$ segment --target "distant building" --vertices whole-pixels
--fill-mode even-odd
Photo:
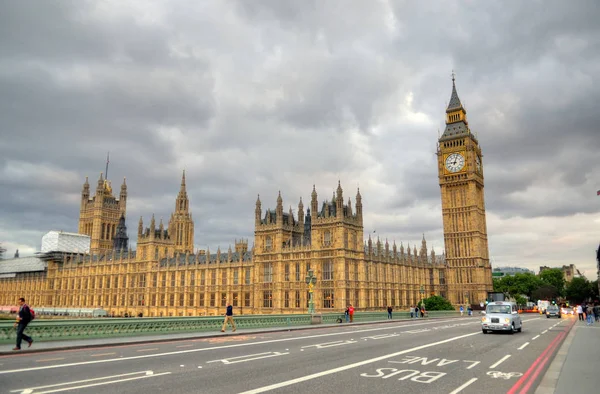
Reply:
[[[561,269],[563,273],[564,278],[566,282],[570,282],[575,278],[579,277],[581,278],[585,278],[585,276],[576,268],[574,264],[569,264],[571,265],[564,265],[561,267],[555,267],[541,266],[540,269],[540,275],[543,271],[551,269]]]
[[[513,276],[518,273],[524,273],[535,274],[534,271],[525,268],[517,267],[497,267],[492,270],[492,276],[493,278],[497,278],[507,276]]]

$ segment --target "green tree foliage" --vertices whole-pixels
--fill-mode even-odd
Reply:
[[[527,299],[524,297],[520,295],[518,295],[515,297],[515,301],[518,306],[525,306],[527,303]]]
[[[532,301],[537,303],[537,300],[550,300],[555,299],[559,296],[559,292],[554,286],[546,284],[542,284],[540,287],[533,291],[532,296]]]
[[[500,278],[494,279],[494,291],[503,292],[507,297],[516,298],[517,296],[524,295],[531,297],[533,292],[540,287],[543,283],[536,275],[529,273],[518,273],[513,276],[505,276]]]
[[[559,296],[563,296],[565,293],[565,281],[563,273],[561,269],[549,269],[541,272],[540,274],[540,278],[543,283],[547,285],[553,286],[557,291]]]
[[[580,303],[587,300],[589,298],[594,298],[597,292],[597,282],[590,282],[584,278],[577,277],[572,280],[567,286],[566,291],[566,295],[567,299],[574,303]],[[591,287],[595,284],[596,291]]]
[[[449,310],[453,310],[455,309],[449,301],[443,297],[439,296],[431,296],[431,297],[424,299],[425,309],[428,311]]]

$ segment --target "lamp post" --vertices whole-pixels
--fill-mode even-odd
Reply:
[[[309,297],[309,302],[308,313],[310,314],[314,314],[315,312],[313,294],[313,289],[317,279],[314,275],[313,269],[309,269],[307,275],[305,279],[306,284],[308,285]]]
[[[421,295],[421,307],[423,307],[424,301],[424,297],[423,299],[425,291],[423,284],[422,286],[421,284],[420,289],[419,291]]]

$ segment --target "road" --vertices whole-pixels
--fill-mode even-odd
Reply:
[[[96,393],[149,393],[158,391],[208,393],[302,393],[310,391],[325,393],[353,392],[470,393],[500,393],[533,392],[549,364],[555,349],[559,346],[575,319],[549,319],[535,315],[523,315],[523,333],[482,335],[478,317],[428,320],[397,321],[385,324],[354,325],[346,324],[329,328],[246,335],[242,334],[182,341],[48,352],[33,354],[21,353],[0,358],[0,380],[3,393],[37,394],[70,391]]]

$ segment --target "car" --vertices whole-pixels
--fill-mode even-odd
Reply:
[[[562,318],[561,317],[561,312],[558,306],[554,305],[552,305],[547,308],[546,313],[545,313],[547,318],[554,317]]]
[[[561,315],[574,315],[574,312],[572,308],[566,307],[561,307]]]
[[[522,320],[515,303],[504,301],[497,301],[488,304],[481,320],[482,333],[485,333],[499,331],[508,332],[511,334],[522,331]]]

